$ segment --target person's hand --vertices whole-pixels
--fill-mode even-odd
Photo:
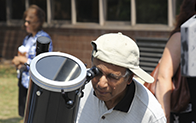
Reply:
[[[27,62],[27,58],[24,56],[15,56],[12,61],[13,64],[18,68],[19,65],[22,64],[26,63]]]
[[[24,64],[19,64],[17,67],[17,69],[20,69],[23,65]]]
[[[17,66],[21,63],[20,62],[19,56],[15,56],[12,61],[12,63],[16,66]]]

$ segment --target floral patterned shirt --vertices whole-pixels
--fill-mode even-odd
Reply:
[[[47,37],[51,39],[51,38],[47,33],[42,30],[40,31],[33,37],[32,34],[29,35],[24,38],[23,45],[24,46],[26,47],[27,51],[26,57],[28,58],[27,63],[28,64],[30,64],[32,60],[36,55],[36,41],[38,37],[43,36]],[[28,65],[26,70],[22,72],[22,78],[21,82],[24,87],[27,88],[28,88],[29,84],[29,77],[30,79],[29,72],[29,68]],[[51,52],[53,50],[52,41],[49,46],[49,52]]]

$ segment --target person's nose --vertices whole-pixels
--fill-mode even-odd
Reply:
[[[29,24],[26,20],[25,25],[25,26],[29,25]]]
[[[108,81],[105,75],[102,75],[100,79],[99,78],[98,87],[101,89],[107,88],[108,84]]]

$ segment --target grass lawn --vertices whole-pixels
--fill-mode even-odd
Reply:
[[[14,66],[4,65],[0,65],[0,123],[23,123],[22,119],[18,114],[18,90],[17,81],[16,72]]]

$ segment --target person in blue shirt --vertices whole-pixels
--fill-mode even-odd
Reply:
[[[38,37],[43,36],[47,37],[51,39],[51,37],[47,33],[42,30],[42,26],[45,20],[45,12],[40,8],[36,5],[31,5],[24,13],[23,17],[24,21],[24,26],[23,26],[28,34],[24,39],[23,43],[20,47],[24,53],[18,53],[18,55],[13,58],[12,62],[16,67],[18,75],[19,83],[18,82],[19,88],[19,99],[18,97],[19,102],[18,103],[19,107],[18,108],[19,114],[22,118],[24,116],[24,112],[26,99],[27,92],[29,84],[29,77],[30,79],[29,72],[29,67],[24,65],[25,63],[30,64],[32,60],[36,55],[36,41]],[[52,41],[49,46],[49,51],[51,51],[53,50]]]

